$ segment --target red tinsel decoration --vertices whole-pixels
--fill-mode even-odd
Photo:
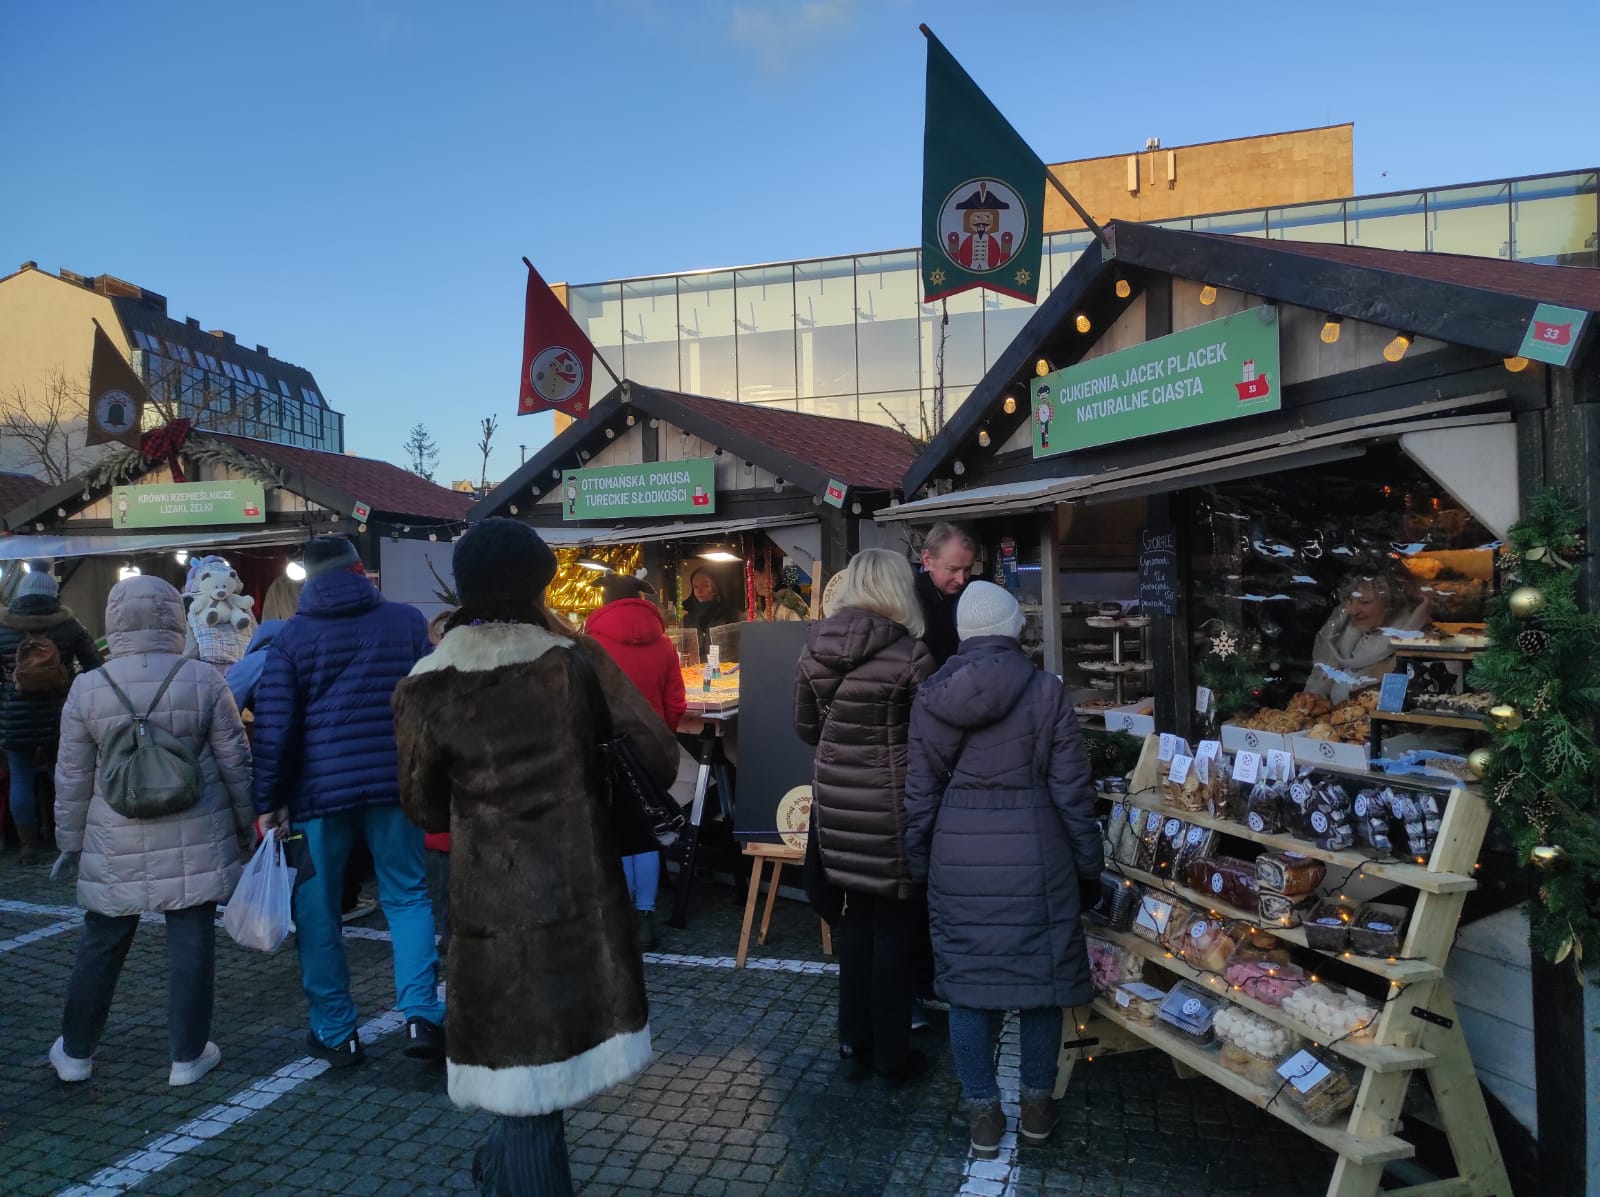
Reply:
[[[756,614],[756,603],[754,577],[753,544],[749,537],[743,537],[745,586],[747,611],[747,621],[754,621]]]
[[[186,482],[179,455],[192,430],[192,422],[186,418],[178,418],[143,435],[140,444],[140,451],[146,458],[157,461],[164,460],[168,463],[174,484],[180,484]]]

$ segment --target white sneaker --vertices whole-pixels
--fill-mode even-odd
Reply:
[[[49,1059],[61,1081],[70,1083],[87,1081],[91,1077],[92,1059],[77,1059],[67,1054],[64,1044],[64,1038],[59,1037],[51,1046],[49,1053]]]
[[[193,1061],[172,1063],[169,1078],[169,1085],[174,1087],[190,1085],[198,1081],[218,1065],[221,1059],[220,1050],[215,1043],[208,1041],[199,1057]]]

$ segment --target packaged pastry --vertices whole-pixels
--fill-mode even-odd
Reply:
[[[1247,910],[1254,910],[1257,905],[1257,881],[1253,862],[1225,856],[1211,856],[1195,860],[1189,866],[1187,877],[1189,886],[1207,897]]]
[[[1092,921],[1118,931],[1129,929],[1138,904],[1139,890],[1135,884],[1111,872],[1103,872],[1100,877],[1101,893],[1100,900],[1094,907],[1083,912]]]
[[[1326,875],[1326,864],[1297,852],[1265,852],[1255,859],[1256,878],[1261,889],[1275,891],[1280,894],[1294,896],[1310,893],[1320,885]]]
[[[1290,1101],[1308,1121],[1320,1125],[1330,1123],[1353,1104],[1356,1094],[1355,1085],[1345,1068],[1320,1058],[1310,1050],[1302,1050],[1291,1055],[1277,1066],[1276,1073],[1285,1083],[1281,1088]]]
[[[1158,1018],[1167,1028],[1192,1043],[1203,1044],[1210,1042],[1212,1035],[1212,1022],[1215,1012],[1226,1002],[1220,995],[1208,992],[1187,981],[1178,981],[1158,1009]]]
[[[1178,953],[1185,962],[1200,971],[1221,974],[1237,948],[1242,932],[1233,930],[1228,920],[1199,917],[1192,920],[1186,928]]]
[[[1113,860],[1117,859],[1116,842],[1120,829],[1126,825],[1126,810],[1124,802],[1114,802],[1102,825],[1103,855],[1105,859]]]
[[[1229,987],[1257,1001],[1274,1007],[1282,1006],[1285,1000],[1308,983],[1308,976],[1301,967],[1288,963],[1273,963],[1262,961],[1242,961],[1237,953],[1234,960],[1226,969],[1224,974]]]
[[[1196,920],[1204,917],[1200,912],[1180,901],[1174,908],[1160,941],[1161,945],[1176,955],[1180,953],[1190,926]]]
[[[1242,961],[1261,961],[1271,964],[1288,963],[1290,956],[1287,946],[1273,934],[1257,926],[1241,923],[1244,933],[1233,958],[1235,962]]]
[[[1086,944],[1091,970],[1091,981],[1097,993],[1107,993],[1123,982],[1138,979],[1142,972],[1143,964],[1140,958],[1120,946],[1091,934],[1086,936]]]
[[[1294,897],[1267,890],[1260,890],[1258,900],[1258,911],[1260,920],[1264,925],[1281,928],[1291,928],[1300,926],[1311,909],[1316,906],[1318,899],[1313,895]]]
[[[1161,786],[1163,802],[1169,806],[1188,811],[1198,811],[1204,809],[1204,796],[1202,783],[1195,759],[1187,755],[1174,755]]]
[[[1368,788],[1357,793],[1353,805],[1353,827],[1356,845],[1367,855],[1376,858],[1387,858],[1393,854],[1390,826],[1392,792],[1386,788]]]
[[[1283,815],[1283,794],[1277,785],[1263,781],[1256,784],[1251,790],[1246,803],[1245,824],[1253,831],[1260,834],[1278,834],[1284,830]]]
[[[1281,1008],[1325,1041],[1337,1039],[1356,1040],[1372,1039],[1376,1032],[1378,1012],[1362,995],[1337,989],[1319,981],[1300,986],[1281,1000]]]
[[[1176,850],[1172,863],[1172,876],[1176,878],[1187,878],[1190,865],[1194,860],[1209,854],[1216,841],[1216,831],[1198,826],[1185,825],[1181,841]]]
[[[1314,838],[1310,822],[1310,808],[1315,788],[1307,771],[1290,783],[1287,788],[1287,797],[1281,807],[1281,816],[1284,830],[1295,838],[1310,840]]]
[[[1386,957],[1398,955],[1407,914],[1405,907],[1379,903],[1362,905],[1349,926],[1350,947],[1358,953],[1369,956]]]
[[[1324,850],[1337,851],[1350,847],[1354,840],[1354,831],[1352,823],[1353,803],[1344,787],[1335,783],[1325,782],[1313,787],[1312,796],[1306,807],[1306,821],[1310,837]]]
[[[1347,947],[1349,926],[1358,909],[1353,903],[1333,898],[1327,898],[1320,901],[1303,921],[1308,946],[1321,951],[1338,953]]]
[[[1153,943],[1162,943],[1174,913],[1181,906],[1177,900],[1164,894],[1148,890],[1141,895],[1138,907],[1134,915],[1133,930],[1135,934]]]
[[[1120,827],[1114,828],[1113,844],[1115,861],[1130,866],[1135,862],[1139,840],[1142,835],[1144,817],[1144,810],[1130,803],[1125,806],[1123,822]]]
[[[1266,1019],[1230,1004],[1218,1009],[1213,1017],[1213,1031],[1221,1047],[1221,1062],[1231,1070],[1264,1087],[1273,1085],[1274,1064],[1288,1054],[1293,1043],[1293,1036],[1289,1031]]]
[[[1164,818],[1163,813],[1157,810],[1144,811],[1145,819],[1132,866],[1146,872],[1152,872],[1158,856],[1161,831],[1163,826]]]
[[[1163,820],[1156,860],[1150,871],[1159,877],[1168,878],[1175,876],[1174,863],[1182,845],[1187,827],[1179,818],[1168,816]]]
[[[1167,998],[1167,992],[1142,982],[1134,981],[1117,985],[1111,996],[1117,1007],[1131,1020],[1145,1026],[1154,1025],[1160,1004]]]

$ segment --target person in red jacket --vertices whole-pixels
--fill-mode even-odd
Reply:
[[[602,646],[634,684],[670,730],[675,730],[688,705],[677,651],[665,634],[664,622],[656,606],[642,595],[655,592],[641,579],[630,575],[606,574],[599,583],[604,604],[590,615],[585,632]],[[660,856],[654,851],[624,858],[625,873],[636,910],[640,945],[647,950],[655,946],[654,912],[660,872]]]

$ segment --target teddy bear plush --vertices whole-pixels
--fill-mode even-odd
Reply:
[[[224,669],[241,659],[245,653],[256,626],[253,610],[253,599],[242,593],[242,583],[238,575],[223,558],[212,556],[193,560],[185,590],[192,597],[187,616],[191,652],[202,660]]]

